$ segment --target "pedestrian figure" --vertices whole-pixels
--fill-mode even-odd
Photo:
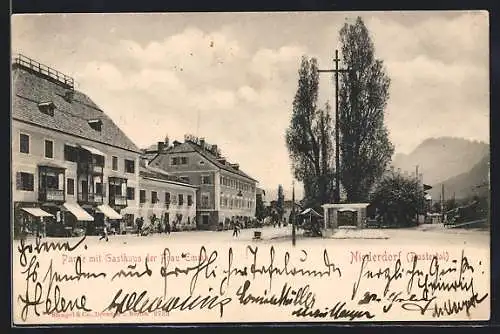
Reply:
[[[105,239],[107,243],[108,241],[108,228],[107,223],[105,220],[104,225],[103,232],[99,240]]]
[[[233,238],[234,236],[238,237],[240,230],[239,232],[239,228],[238,224],[234,224],[233,234]]]
[[[136,220],[137,231],[137,235],[140,236],[142,232],[142,224],[143,226],[141,218],[137,217]]]
[[[36,238],[40,243],[42,238],[41,233],[41,224],[39,220],[37,218],[35,225],[36,223]]]
[[[166,226],[166,233],[170,235],[171,231],[171,227],[169,222],[167,222],[165,228]]]

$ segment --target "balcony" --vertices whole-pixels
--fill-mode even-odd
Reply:
[[[79,192],[78,195],[78,202],[86,204],[103,204],[105,195],[104,193],[85,193]]]
[[[63,202],[65,201],[65,197],[64,190],[56,189],[40,189],[39,192],[39,201],[46,202]]]
[[[127,206],[127,199],[126,195],[122,195],[114,194],[115,195],[110,195],[109,202],[110,205],[113,206]]]

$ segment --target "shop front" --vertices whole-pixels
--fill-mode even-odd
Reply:
[[[65,202],[62,207],[63,222],[64,228],[66,232],[66,236],[81,236],[86,234],[89,227],[94,221],[94,217],[88,212],[76,203],[71,203]]]
[[[22,207],[21,210],[21,221],[20,228],[21,236],[25,237],[28,236],[38,236],[42,237],[46,236],[46,227],[49,219],[55,217],[50,213],[45,211],[38,207]]]
[[[122,231],[125,231],[125,227],[123,223],[123,219],[122,215],[113,209],[113,208],[106,204],[103,204],[96,207],[96,214],[94,218],[96,219],[96,229],[100,231],[104,228],[104,225],[106,221],[109,223],[110,232],[113,234],[122,234]]]

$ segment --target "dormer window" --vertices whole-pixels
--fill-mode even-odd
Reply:
[[[47,102],[42,102],[38,104],[38,107],[41,112],[50,116],[54,116],[55,104],[51,101]]]
[[[95,120],[89,120],[88,122],[89,126],[95,130],[100,132],[102,129],[102,120],[97,119]]]

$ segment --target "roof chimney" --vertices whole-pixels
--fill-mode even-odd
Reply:
[[[213,154],[213,155],[217,156],[218,152],[218,146],[216,145],[212,145],[211,149]]]
[[[158,152],[158,153],[162,153],[164,150],[165,146],[165,142],[159,141],[158,144],[157,148]]]
[[[64,99],[69,103],[73,103],[72,102],[74,98],[74,91],[69,89],[65,91]]]
[[[200,147],[204,149],[205,147],[205,138],[200,138],[199,141],[199,145],[202,146]]]

